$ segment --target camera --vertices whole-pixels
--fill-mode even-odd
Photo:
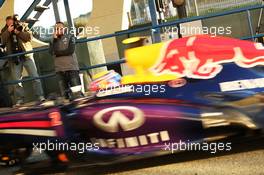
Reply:
[[[21,32],[23,30],[23,26],[22,26],[20,21],[19,20],[17,15],[14,15],[13,18],[14,24],[13,25],[15,29]]]

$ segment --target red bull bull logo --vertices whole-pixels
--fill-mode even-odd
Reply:
[[[260,65],[264,65],[264,48],[261,43],[257,43],[230,38],[217,36],[216,37],[207,35],[199,35],[195,36],[172,40],[165,44],[160,57],[154,65],[150,69],[151,72],[157,75],[164,74],[174,74],[180,77],[185,77],[199,79],[207,79],[215,77],[223,68],[222,64],[234,62],[239,66],[245,68],[249,68]]]

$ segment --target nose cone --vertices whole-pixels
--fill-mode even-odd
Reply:
[[[141,68],[146,70],[153,66],[157,61],[160,56],[163,44],[164,43],[157,43],[159,44],[154,44],[146,46],[139,47],[128,49],[125,52],[125,57],[129,66],[136,70],[139,68]]]
[[[123,43],[125,46],[126,44],[126,49],[134,48],[136,47],[140,47],[145,45],[149,42],[147,38],[148,37],[132,37],[134,38],[130,38],[123,40],[122,44]]]
[[[123,42],[125,45],[126,43],[128,48],[129,49],[125,50],[125,57],[129,66],[135,70],[135,75],[129,75],[122,78],[122,84],[126,84],[154,82],[159,82],[171,80],[178,78],[174,75],[154,75],[150,68],[154,66],[158,61],[161,57],[163,52],[163,48],[165,48],[165,43],[159,43],[148,45],[144,45],[145,41],[145,38],[131,38],[124,41]]]

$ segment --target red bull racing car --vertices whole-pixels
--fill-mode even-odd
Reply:
[[[24,163],[31,160],[29,156],[35,152],[47,155],[54,163],[66,165],[76,164],[93,165],[103,165],[184,151],[179,145],[190,145],[195,144],[197,149],[204,145],[224,139],[239,136],[248,136],[248,134],[262,134],[264,127],[264,107],[263,103],[264,77],[263,67],[264,61],[264,51],[262,45],[248,41],[243,41],[230,38],[203,35],[177,39],[164,43],[160,43],[127,50],[126,55],[128,65],[136,69],[136,74],[124,77],[118,86],[115,80],[115,86],[98,89],[92,97],[83,98],[68,104],[57,104],[26,107],[19,109],[0,110],[0,150],[2,163],[11,165],[17,162]],[[232,144],[223,142],[221,148],[212,152],[230,151]],[[140,58],[147,55],[144,61]],[[96,81],[102,83],[102,79]]]

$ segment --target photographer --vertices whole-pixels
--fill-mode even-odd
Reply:
[[[23,23],[18,20],[16,15],[6,17],[6,26],[2,29],[1,34],[2,44],[6,46],[7,54],[11,54],[20,53],[26,51],[30,51],[33,49],[31,43],[32,35],[26,23]],[[37,69],[34,61],[33,54],[26,54],[28,55],[19,56],[11,58],[8,62],[10,67],[13,80],[21,80],[22,76],[23,66],[31,77],[38,77]],[[23,88],[20,83],[15,85],[15,95],[17,100],[15,105],[20,105],[24,103],[24,92]],[[40,101],[44,101],[43,92],[40,80],[34,80],[34,87],[35,93],[39,100]]]
[[[60,91],[61,89],[61,94],[66,97],[66,99],[74,100],[75,99],[83,96],[81,89],[82,89],[81,82],[79,75],[79,67],[77,59],[75,52],[75,38],[73,35],[69,34],[66,33],[66,29],[67,29],[62,22],[57,22],[55,26],[55,33],[54,31],[53,39],[50,44],[50,52],[53,56],[54,54],[55,70],[59,81]]]

